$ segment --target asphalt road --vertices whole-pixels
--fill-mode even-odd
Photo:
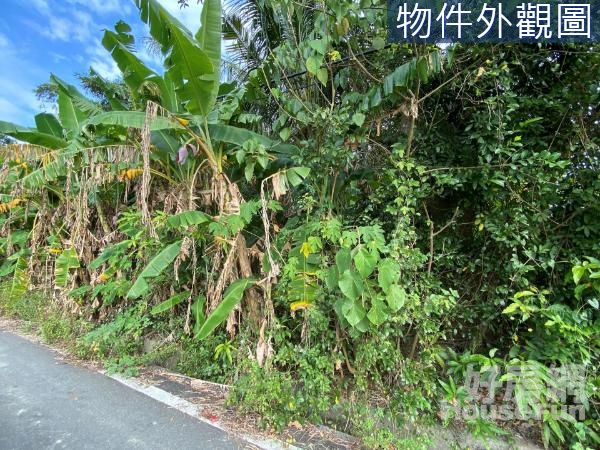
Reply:
[[[241,441],[220,430],[165,405],[98,373],[59,361],[53,351],[0,329],[0,450],[21,449],[207,449],[213,450],[249,448]]]

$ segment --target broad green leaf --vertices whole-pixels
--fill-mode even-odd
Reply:
[[[268,138],[262,135],[249,130],[228,125],[222,124],[209,124],[208,128],[213,142],[222,142],[232,144],[238,146],[243,146],[248,140],[254,140],[264,146],[269,152],[276,153],[283,155],[297,155],[299,152],[299,148],[291,144],[276,143]]]
[[[577,285],[583,276],[585,275],[586,269],[584,266],[575,266],[572,268],[573,280],[576,285]]]
[[[77,111],[81,112],[83,117],[96,114],[103,111],[99,103],[93,101],[80,92],[75,86],[64,81],[55,75],[50,75],[51,82],[57,86],[59,91],[63,91],[72,101]],[[62,127],[68,130],[68,129],[61,117]],[[60,104],[59,106],[59,118],[60,116]]]
[[[400,269],[398,262],[389,258],[387,258],[379,262],[378,269],[378,283],[384,292],[387,292],[391,285],[398,282],[399,275]]]
[[[193,332],[194,336],[198,334],[206,319],[204,310],[206,302],[206,298],[202,295],[199,295],[195,302],[192,304],[191,308],[194,319],[194,328]]]
[[[360,274],[364,278],[368,278],[373,272],[376,266],[379,256],[376,252],[371,252],[367,250],[363,245],[357,252],[354,257],[354,261],[356,268]]]
[[[280,138],[284,141],[287,141],[289,138],[291,134],[291,132],[290,128],[287,127],[280,130],[279,134]]]
[[[10,123],[11,122],[0,121],[0,134],[5,134],[21,141],[51,149],[61,149],[67,147],[68,144],[66,140],[48,133],[44,133],[35,129],[23,127]]]
[[[353,115],[352,119],[355,124],[360,127],[364,124],[365,120],[365,115],[361,113],[358,112]]]
[[[307,177],[311,169],[304,167],[295,167],[287,170],[286,175],[287,179],[292,186],[296,187],[301,184],[303,179]]]
[[[324,280],[326,284],[328,289],[332,291],[338,288],[339,277],[339,273],[337,267],[335,266],[331,266],[333,267],[328,268],[326,272],[325,271],[325,276]]]
[[[306,67],[309,73],[313,74],[311,75],[316,75],[321,65],[322,59],[322,57],[312,56],[310,56],[306,61]]]
[[[406,301],[407,296],[404,288],[396,284],[394,284],[389,287],[386,298],[388,305],[393,312],[398,312],[404,305]]]
[[[55,285],[62,287],[66,286],[68,279],[70,269],[79,268],[80,265],[76,251],[74,248],[68,248],[63,251],[58,257],[55,262]]]
[[[113,256],[117,254],[121,251],[127,248],[129,241],[124,241],[111,245],[105,248],[98,257],[91,262],[88,267],[93,270],[97,269],[105,263]]]
[[[20,298],[24,295],[28,288],[29,284],[29,278],[28,265],[27,260],[23,257],[19,257],[16,261],[15,267],[12,280],[10,286],[10,296],[16,298]]]
[[[372,306],[367,315],[368,319],[373,325],[378,326],[385,322],[387,320],[388,316],[385,305],[380,299],[374,298],[372,302]]]
[[[86,112],[81,108],[82,103],[91,108],[89,101],[72,86],[62,81],[56,77],[52,75],[51,80],[58,85],[58,110],[59,116],[62,126],[65,130],[67,139],[75,139],[81,132],[83,123],[91,111]],[[79,103],[75,102],[78,98]]]
[[[61,125],[57,118],[53,114],[45,113],[40,113],[35,116],[36,127],[40,132],[54,136],[61,139],[63,138],[63,130]]]
[[[343,248],[336,253],[335,259],[337,268],[340,274],[342,274],[351,268],[351,263],[352,259],[351,254],[349,249]]]
[[[135,0],[140,12],[141,19],[150,26],[150,34],[161,46],[163,52],[166,56],[166,67],[167,73],[175,84],[180,101],[184,103],[187,110],[193,114],[197,114],[208,117],[214,103],[213,98],[214,87],[218,80],[217,71],[206,52],[202,50],[186,28],[176,19],[156,0]],[[213,44],[205,41],[205,44],[211,45]]]
[[[168,299],[153,307],[150,312],[153,315],[157,315],[167,311],[171,309],[185,300],[190,296],[190,291],[186,291],[181,293],[176,294]]]
[[[13,273],[16,267],[16,263],[11,260],[5,260],[1,267],[0,268],[0,278],[1,278]]]
[[[77,142],[73,141],[68,147],[68,148],[56,153],[51,161],[44,164],[21,179],[21,184],[28,189],[35,189],[47,185],[48,182],[53,181],[66,174],[67,170],[67,161],[71,160],[81,153],[82,149],[78,147]]]
[[[176,258],[180,251],[182,242],[178,241],[171,244],[154,257],[137,278],[134,284],[127,293],[127,297],[133,299],[137,298],[143,295],[148,291],[149,287],[147,280],[159,276]]]
[[[212,218],[206,214],[200,211],[194,210],[190,211],[187,211],[171,216],[167,219],[167,223],[174,228],[186,228],[190,226],[202,224],[207,223],[212,221]]]
[[[134,97],[138,98],[142,96],[144,87],[150,88],[157,87],[160,92],[161,101],[161,105],[172,112],[177,112],[178,106],[174,88],[168,77],[161,77],[138,58],[122,40],[122,37],[112,31],[106,30],[102,42],[103,46],[109,51],[113,59],[123,74],[123,80],[130,89]],[[115,110],[125,109],[117,104],[117,108],[116,109],[111,101],[111,104]]]
[[[328,77],[329,74],[327,69],[325,68],[322,68],[318,69],[316,74],[317,78],[324,86],[327,85]]]
[[[308,41],[309,46],[319,53],[320,55],[324,55],[326,54],[328,45],[326,40],[324,39],[319,39],[317,40],[312,40]]]
[[[235,307],[241,300],[246,289],[252,286],[255,282],[255,278],[247,278],[234,281],[225,292],[222,300],[217,307],[206,319],[195,337],[200,340],[204,339],[214,331],[222,322],[224,322]]]
[[[146,120],[146,113],[139,111],[110,111],[93,116],[84,122],[84,125],[106,125],[121,126],[125,128],[132,128],[141,129],[144,127]],[[183,129],[182,125],[177,122],[166,117],[155,117],[150,123],[150,130],[155,131],[169,129]]]
[[[340,277],[338,284],[340,289],[344,295],[350,299],[354,300],[360,297],[364,289],[363,282],[359,275],[355,272],[350,270],[346,270]]]
[[[362,304],[359,300],[346,300],[342,307],[343,316],[353,328],[356,326],[366,317],[366,312]]]
[[[208,55],[214,69],[214,82],[211,97],[211,104],[208,109],[212,109],[216,100],[219,90],[221,70],[221,41],[222,13],[221,0],[204,0],[200,20],[201,26],[195,36],[200,48]]]

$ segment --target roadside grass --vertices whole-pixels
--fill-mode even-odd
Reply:
[[[140,303],[122,311],[105,323],[95,324],[69,313],[46,293],[33,291],[12,295],[10,285],[0,285],[0,315],[19,320],[23,331],[37,335],[46,343],[61,346],[78,358],[100,362],[109,373],[120,373],[132,377],[139,373],[139,366],[157,365],[168,368],[189,376],[220,383],[230,383],[232,379],[232,366],[212,357],[215,348],[225,337],[219,335],[211,337],[207,342],[198,342],[186,336],[167,332],[175,324],[150,319],[146,305]]]

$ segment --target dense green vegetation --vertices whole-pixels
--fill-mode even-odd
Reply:
[[[600,446],[598,419],[599,386],[600,205],[600,45],[476,45],[447,47],[386,44],[384,3],[378,0],[344,1],[236,0],[221,6],[220,0],[205,0],[198,30],[187,31],[154,0],[137,1],[141,17],[164,56],[164,72],[158,74],[137,58],[131,28],[121,21],[105,33],[102,43],[123,72],[122,82],[109,82],[92,72],[82,79],[84,92],[54,76],[41,90],[57,103],[58,114],[37,114],[34,129],[0,121],[0,133],[11,138],[3,144],[0,189],[2,311],[42,323],[42,332],[49,340],[69,340],[77,354],[102,358],[114,370],[134,371],[139,363],[172,360],[178,369],[192,375],[235,385],[232,401],[243,410],[260,413],[265,425],[280,428],[292,421],[321,421],[332,408],[372,448],[406,448],[399,432],[407,423],[435,421],[443,398],[455,405],[466,397],[462,386],[468,366],[531,367],[542,380],[554,365],[579,364],[587,367],[585,421],[545,416],[533,422],[546,446],[583,449]],[[475,432],[501,433],[500,424],[476,419],[466,421]],[[518,394],[518,408],[532,407],[539,396],[551,404],[556,400],[548,389],[534,398]],[[149,336],[159,343],[148,353],[141,352]],[[229,50],[221,56],[222,37]]]

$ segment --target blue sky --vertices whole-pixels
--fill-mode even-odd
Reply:
[[[133,0],[3,0],[0,9],[0,120],[31,126],[34,122],[32,117],[42,109],[33,92],[35,87],[48,80],[51,72],[70,82],[75,82],[74,74],[86,72],[90,66],[106,78],[113,79],[119,75],[117,67],[101,44],[103,30],[112,27],[119,19],[131,24],[139,45],[148,34],[147,28],[140,20]],[[176,0],[159,0],[163,5],[184,24],[194,31],[199,27],[200,9],[195,0],[190,1],[190,7],[180,10]],[[161,63],[140,46],[139,57],[155,68]]]

